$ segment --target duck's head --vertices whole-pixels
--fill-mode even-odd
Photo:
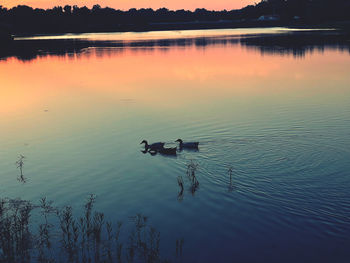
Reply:
[[[148,145],[148,142],[145,140],[144,140],[139,144],[141,144],[145,143],[143,144]]]
[[[181,144],[184,142],[180,139],[178,139],[174,142],[179,142]]]

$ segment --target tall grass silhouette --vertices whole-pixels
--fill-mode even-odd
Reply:
[[[228,192],[232,192],[234,188],[233,186],[232,179],[233,168],[231,165],[228,170],[229,179]]]
[[[95,195],[90,195],[84,205],[83,211],[76,217],[71,206],[60,208],[54,207],[52,202],[43,197],[37,204],[19,199],[0,199],[0,262],[12,263],[49,262],[90,263],[106,262],[110,263],[135,262],[159,263],[164,262],[171,262],[160,257],[160,232],[148,224],[148,218],[140,214],[131,218],[133,228],[122,234],[123,224],[119,220],[115,223],[106,221],[104,213],[94,211]]]
[[[178,201],[182,201],[183,200],[184,192],[184,182],[182,176],[178,176],[177,178],[178,184],[180,188],[180,190],[178,194]]]
[[[199,183],[196,176],[196,172],[199,166],[199,164],[194,162],[192,159],[189,164],[187,166],[187,176],[189,180],[191,185],[190,186],[190,191],[192,195],[194,195],[196,191],[197,191],[199,187]]]
[[[26,157],[22,155],[19,155],[18,159],[15,163],[20,172],[20,174],[17,178],[17,180],[23,183],[27,182],[26,181],[26,179],[23,174],[24,160]]]

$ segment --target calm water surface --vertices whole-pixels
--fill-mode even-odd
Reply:
[[[309,47],[302,55],[284,51],[283,47],[263,48],[239,43],[215,41],[209,45],[184,44],[178,45],[102,48],[89,48],[64,54],[42,54],[26,62],[12,56],[0,61],[0,154],[1,196],[34,200],[45,196],[60,206],[69,205],[79,208],[89,193],[98,195],[97,206],[110,219],[126,220],[131,215],[141,213],[149,216],[151,222],[161,233],[162,254],[171,258],[174,253],[174,240],[184,237],[184,262],[349,262],[350,248],[350,50],[339,47]],[[141,153],[140,140],[163,141],[173,147],[177,138],[200,141],[199,152],[182,151],[175,158]],[[232,30],[210,30],[158,33],[106,34],[106,39],[129,41],[161,38],[181,35],[186,37],[211,35],[225,38],[234,35]],[[186,172],[190,160],[198,164],[197,177],[200,186],[194,194],[190,192]],[[21,153],[26,157],[23,171],[28,180],[24,185],[16,181],[19,171],[14,164]],[[185,184],[184,197],[178,197],[177,176],[183,176]],[[280,28],[262,31],[243,31],[239,34],[276,33]],[[101,35],[89,34],[79,38],[101,39]],[[231,166],[233,170],[231,184],[228,171]]]

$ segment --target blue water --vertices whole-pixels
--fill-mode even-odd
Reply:
[[[161,252],[166,257],[173,258],[175,251],[175,239],[184,238],[184,262],[350,262],[350,73],[350,56],[348,52],[334,47],[320,51],[307,52],[303,57],[278,52],[264,53],[258,48],[248,48],[240,44],[223,45],[215,43],[201,48],[172,46],[163,48],[111,51],[88,49],[74,59],[48,54],[25,63],[13,58],[0,61],[1,69],[13,68],[31,74],[37,81],[29,81],[15,74],[2,76],[0,91],[8,97],[9,110],[1,111],[0,147],[1,195],[13,198],[18,197],[35,201],[44,195],[58,206],[71,205],[79,210],[88,194],[97,194],[96,207],[110,219],[127,221],[129,216],[141,213],[148,216],[151,223],[161,234]],[[182,151],[175,157],[145,154],[141,153],[140,140],[165,141],[170,148],[178,138],[200,141],[199,151]],[[198,165],[197,176],[199,188],[192,194],[186,170],[191,160]],[[25,155],[24,171],[27,181],[24,185],[16,180],[19,171],[14,164],[19,154]],[[185,187],[183,198],[179,197],[178,175],[184,177]],[[11,108],[23,91],[25,106]],[[109,69],[115,65],[115,75],[97,68]],[[232,182],[227,171],[232,168]],[[52,81],[54,73],[61,76]]]

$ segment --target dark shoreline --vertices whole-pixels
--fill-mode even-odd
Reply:
[[[70,34],[93,33],[111,33],[134,32],[140,32],[161,31],[184,30],[193,30],[228,29],[251,28],[261,28],[280,27],[284,27],[307,28],[306,24],[305,26],[294,24],[283,24],[272,22],[268,22],[260,23],[253,21],[248,23],[230,22],[232,21],[216,22],[218,21],[210,22],[212,21],[202,22],[194,21],[192,22],[185,22],[163,23],[153,23],[141,26],[137,25],[124,25],[119,27],[107,29],[93,30],[78,30],[56,31],[49,31],[27,32],[19,32],[12,34],[16,37],[39,35],[57,35]]]
[[[33,8],[22,4],[9,9],[0,5],[0,36],[7,32],[17,36],[44,34],[113,32],[136,32],[170,30],[189,30],[270,27],[321,28],[335,28],[350,32],[350,2],[343,0],[336,0],[332,1],[320,0],[311,1],[307,0],[263,0],[258,3],[235,10],[207,10],[203,8],[198,8],[192,11],[183,9],[175,10],[170,10],[166,8],[153,9],[149,8],[122,10],[95,5],[91,8],[66,5],[54,7],[50,9]]]
[[[350,34],[350,21],[342,21],[329,23],[315,24],[290,23],[264,22],[252,21],[248,23],[234,22],[200,22],[193,21],[195,22],[177,23],[154,23],[151,25],[146,25],[142,27],[133,25],[126,26],[118,30],[98,30],[92,31],[88,30],[68,31],[36,32],[19,32],[10,34],[10,31],[0,32],[0,47],[12,45],[16,37],[20,37],[43,36],[72,34],[95,33],[113,33],[136,32],[166,31],[183,30],[205,30],[236,29],[264,28],[280,27],[294,29],[309,29],[336,30],[344,34]]]
[[[224,29],[232,29],[263,28],[279,27],[295,29],[333,29],[350,32],[350,21],[340,22],[334,23],[312,24],[290,23],[262,22],[253,21],[246,23],[223,21],[225,22],[201,22],[196,21],[192,22],[166,23],[153,23],[150,25],[139,26],[133,25],[124,26],[120,28],[100,30],[88,30],[64,31],[30,32],[18,32],[11,35],[15,38],[18,37],[22,37],[46,35],[80,34],[85,33],[113,33],[136,32],[166,31],[181,30],[204,30],[217,29],[215,30]]]

